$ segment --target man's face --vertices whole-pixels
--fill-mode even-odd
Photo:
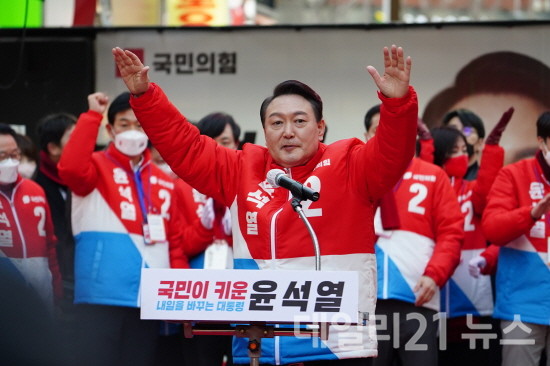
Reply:
[[[375,136],[379,124],[380,118],[380,114],[376,113],[378,114],[373,115],[371,119],[371,124],[369,128],[365,133],[365,137],[366,141],[367,141]]]
[[[325,126],[324,120],[317,122],[311,104],[304,98],[298,95],[283,95],[274,99],[266,109],[264,129],[267,147],[275,162],[284,167],[287,168],[306,164],[316,153],[324,132]]]
[[[230,124],[226,124],[226,125],[222,133],[213,139],[220,145],[231,149],[237,149],[238,146],[233,134],[233,131]]]
[[[110,137],[114,140],[114,136],[120,133],[131,130],[136,130],[140,132],[144,132],[132,109],[127,110],[122,112],[116,113],[114,121],[112,125],[108,124],[107,127]]]
[[[12,135],[6,134],[2,134],[0,137],[0,162],[6,159],[11,158],[15,160],[21,160],[21,153],[15,140]]]

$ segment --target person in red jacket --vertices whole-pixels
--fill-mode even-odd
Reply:
[[[455,195],[447,177],[442,169],[415,156],[410,163],[400,181],[381,200],[375,219],[375,226],[378,237],[376,248],[378,281],[377,304],[376,313],[380,320],[380,325],[377,330],[379,337],[379,356],[373,360],[372,365],[392,365],[399,360],[401,365],[437,365],[438,348],[437,339],[438,334],[439,288],[443,286],[459,263],[460,251],[464,237],[462,226],[463,221]],[[418,131],[420,135],[422,122],[418,120]]]
[[[504,166],[499,172],[490,191],[482,220],[482,227],[487,239],[496,245],[500,246],[496,278],[496,302],[493,316],[501,321],[503,366],[520,365],[538,366],[545,350],[548,357],[550,350],[550,216],[550,112],[543,112],[536,121],[538,149],[534,158],[526,159]],[[546,365],[550,362],[547,356]]]
[[[35,182],[22,177],[18,172],[18,167],[21,156],[21,151],[16,142],[16,132],[6,124],[0,124],[0,265],[18,276],[39,295],[47,308],[53,316],[54,303],[63,297],[62,281],[57,259],[56,247],[57,241],[54,232],[50,209],[43,189]]]
[[[146,149],[148,140],[129,105],[130,93],[121,93],[109,106],[106,94],[98,92],[88,96],[89,110],[80,116],[71,137],[65,146],[58,166],[59,176],[72,192],[72,226],[75,237],[75,287],[76,321],[78,325],[79,351],[78,360],[81,365],[116,365],[149,366],[153,364],[159,329],[158,321],[140,320],[140,299],[141,273],[143,268],[189,268],[182,244],[182,220],[173,180],[150,162],[150,152]],[[108,116],[107,130],[113,141],[104,151],[93,152],[104,111]]]
[[[473,362],[481,362],[488,365],[499,355],[494,353],[499,347],[497,335],[494,331],[492,318],[493,306],[493,292],[490,278],[486,276],[474,277],[470,275],[470,263],[483,254],[487,247],[487,242],[481,228],[481,218],[486,205],[486,198],[496,176],[504,161],[504,150],[499,144],[501,136],[513,113],[513,108],[509,108],[487,138],[476,180],[466,180],[469,152],[467,139],[457,127],[445,127],[433,129],[431,133],[434,143],[434,162],[445,170],[455,190],[464,218],[465,239],[461,252],[461,262],[442,290],[441,310],[446,313],[447,331],[445,342],[446,346],[440,353],[441,363],[447,365],[459,365],[462,361]],[[474,332],[491,337],[491,347],[479,344],[472,347],[467,335]]]
[[[418,105],[415,91],[409,84],[412,60],[405,57],[401,47],[384,48],[384,74],[380,75],[373,66],[366,67],[377,85],[382,104],[377,135],[366,144],[356,139],[341,140],[329,145],[321,143],[325,129],[321,97],[307,85],[295,80],[288,80],[276,86],[271,96],[265,99],[260,108],[260,116],[266,139],[266,147],[244,143],[242,151],[221,147],[211,138],[204,136],[170,102],[159,86],[148,81],[147,69],[134,53],[117,48],[113,49],[114,58],[124,81],[132,94],[132,107],[152,142],[175,172],[187,182],[222,204],[231,207],[235,269],[315,269],[315,255],[311,240],[309,232],[291,205],[292,198],[287,189],[271,185],[265,176],[273,169],[280,169],[293,179],[319,192],[319,201],[302,200],[303,209],[319,239],[322,269],[327,270],[351,270],[359,273],[359,313],[366,321],[358,318],[358,325],[330,329],[328,337],[321,348],[314,342],[294,337],[281,337],[262,341],[262,363],[279,364],[318,362],[323,361],[328,364],[365,365],[365,358],[377,355],[374,318],[376,277],[373,221],[375,204],[401,177],[414,154]],[[239,339],[234,342],[234,363],[249,364],[246,340]]]

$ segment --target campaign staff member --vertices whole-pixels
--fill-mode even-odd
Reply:
[[[21,158],[21,151],[16,142],[16,132],[8,125],[0,123],[0,265],[35,291],[43,302],[43,306],[53,315],[54,301],[59,301],[63,296],[62,280],[58,264],[56,248],[57,240],[54,233],[50,209],[43,189],[34,181],[22,177],[18,172],[18,168]],[[9,293],[2,296],[10,296]]]
[[[521,365],[538,365],[545,348],[547,357],[550,351],[550,219],[550,148],[548,143],[550,135],[550,112],[543,112],[536,122],[537,131],[538,149],[535,157],[504,166],[499,172],[491,188],[482,220],[482,227],[487,239],[500,247],[496,279],[496,301],[493,316],[501,321],[503,349],[502,366]]]
[[[373,219],[376,201],[398,182],[414,154],[418,106],[414,89],[409,86],[411,59],[405,57],[402,49],[395,46],[384,48],[384,73],[381,77],[373,66],[367,67],[378,88],[381,101],[380,122],[376,136],[366,144],[357,139],[347,139],[328,145],[321,143],[325,129],[321,97],[307,85],[295,80],[284,81],[275,87],[273,95],[264,100],[259,111],[267,147],[246,143],[241,152],[220,146],[212,139],[202,135],[170,102],[159,86],[149,82],[148,70],[133,53],[117,48],[113,49],[115,60],[127,87],[134,96],[131,100],[132,108],[151,140],[174,171],[187,182],[231,209],[235,268],[262,269],[315,269],[314,251],[308,231],[290,204],[289,191],[283,188],[275,188],[266,182],[266,174],[273,169],[283,169],[291,178],[321,193],[317,202],[305,201],[302,206],[319,239],[322,269],[358,271],[360,280],[359,311],[369,314],[371,321],[366,325],[351,326],[344,330],[331,328],[328,339],[323,346],[314,347],[311,339],[288,337],[262,342],[262,363],[277,364],[326,360],[327,364],[364,365],[367,357],[377,356],[377,347],[373,317],[376,298],[376,272]],[[241,338],[234,345],[234,363],[249,363]]]
[[[172,179],[151,162],[146,136],[129,105],[130,93],[120,94],[108,107],[108,97],[100,92],[88,95],[89,111],[81,114],[70,139],[66,145],[58,166],[59,175],[72,192],[72,226],[75,237],[75,299],[80,351],[78,358],[80,365],[113,365],[144,366],[153,365],[159,326],[157,321],[140,320],[140,300],[141,268],[188,268],[181,244],[181,219]],[[104,111],[109,115],[107,129],[113,141],[104,151],[93,152]]]

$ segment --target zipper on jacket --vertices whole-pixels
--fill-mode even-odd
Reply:
[[[273,215],[270,222],[270,240],[271,260],[270,267],[271,269],[275,269],[276,250],[276,222],[278,214],[283,210],[284,203]],[[286,172],[289,176],[290,178],[290,169],[285,168]],[[289,199],[293,198],[292,197],[292,196],[289,190]]]

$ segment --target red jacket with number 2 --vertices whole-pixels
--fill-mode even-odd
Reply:
[[[320,144],[318,151],[306,165],[285,169],[290,177],[320,192],[320,198],[317,202],[305,201],[302,207],[319,239],[322,270],[346,270],[359,272],[359,311],[370,313],[371,319],[366,326],[352,326],[345,330],[331,330],[323,348],[308,339],[284,336],[272,342],[262,340],[262,363],[281,364],[314,360],[371,357],[378,353],[373,319],[376,296],[376,272],[373,219],[376,203],[401,177],[414,154],[417,117],[416,93],[412,87],[404,98],[385,98],[382,94],[381,122],[376,137],[367,144],[357,139],[341,140],[330,145]],[[159,86],[152,83],[144,95],[130,100],[138,119],[154,145],[177,174],[200,191],[231,208],[235,268],[260,269],[315,270],[314,250],[308,231],[290,204],[289,191],[283,188],[273,188],[265,179],[269,169],[284,169],[274,162],[267,149],[257,145],[245,144],[240,152],[219,146],[214,140],[204,136],[171,104]],[[245,349],[235,344],[235,363],[248,363]]]

